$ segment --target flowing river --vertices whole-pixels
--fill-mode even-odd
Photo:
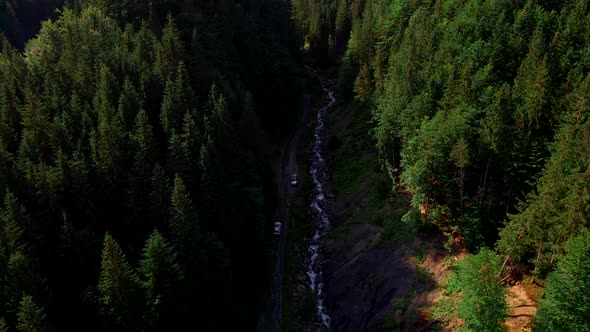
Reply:
[[[308,267],[307,274],[309,278],[310,286],[317,298],[317,313],[324,326],[329,330],[330,328],[331,319],[324,304],[325,300],[323,279],[322,274],[322,256],[321,252],[323,239],[326,235],[330,227],[331,222],[328,214],[325,197],[325,192],[324,188],[327,177],[327,166],[323,154],[323,139],[326,113],[336,102],[334,90],[330,85],[327,81],[322,83],[322,88],[325,92],[329,100],[317,113],[314,135],[315,139],[312,152],[311,168],[310,172],[315,186],[315,196],[309,206],[315,211],[317,220],[314,235],[309,244],[308,251],[310,258],[310,263]]]

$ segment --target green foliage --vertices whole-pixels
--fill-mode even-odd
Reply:
[[[394,182],[407,187],[413,195],[413,208],[423,210],[431,221],[453,236],[463,238],[471,250],[483,242],[490,246],[496,242],[499,229],[508,213],[514,213],[517,206],[535,186],[548,157],[557,158],[555,146],[571,124],[572,116],[583,124],[585,116],[579,113],[584,106],[586,78],[590,69],[584,57],[590,46],[587,4],[577,0],[554,7],[545,2],[455,1],[432,3],[401,0],[393,1],[378,0],[354,2],[350,5],[351,30],[340,78],[344,96],[351,93],[372,107],[373,133],[382,164]],[[543,217],[561,211],[571,215],[587,196],[580,189],[568,197],[578,201],[567,205],[550,203],[541,194],[548,176],[543,175],[538,193],[531,193],[526,203],[521,204],[520,213],[510,218],[499,245],[501,252],[519,260],[534,260],[540,267],[537,272],[547,271],[552,256],[567,239],[567,230],[578,226],[549,227],[551,235],[545,236],[540,232],[556,219]],[[572,170],[581,181],[583,171],[566,162],[561,172],[568,175]],[[575,187],[573,175],[565,177],[564,187]],[[443,220],[430,217],[436,210],[445,211]],[[579,146],[582,137],[578,136],[564,145]],[[553,150],[548,151],[546,142],[553,142]],[[530,257],[537,251],[542,252],[539,257]],[[545,213],[540,211],[541,206],[547,206]],[[543,174],[549,172],[551,161]]]
[[[576,87],[566,100],[563,108],[568,111],[562,116],[561,125],[550,148],[551,154],[540,179],[536,191],[530,194],[520,206],[519,213],[509,216],[509,221],[501,233],[498,249],[510,258],[517,260],[532,259],[539,272],[546,273],[550,269],[555,256],[563,253],[563,247],[571,236],[590,226],[588,208],[590,201],[590,195],[588,191],[588,184],[590,165],[587,143],[590,138],[589,132],[590,124],[589,109],[585,102],[590,95],[590,76],[583,81],[576,83]]]
[[[6,191],[4,198],[4,202],[3,207],[0,213],[0,262],[6,264],[9,256],[18,252],[24,249],[23,236],[23,227],[29,226],[29,217],[23,207],[18,201],[16,197],[10,192]]]
[[[138,305],[140,285],[140,281],[134,270],[129,264],[124,254],[119,246],[111,236],[107,233],[105,236],[102,256],[101,271],[97,288],[99,293],[98,300],[102,315],[108,317],[113,326],[123,328],[133,328],[138,321],[140,309]]]
[[[504,287],[499,284],[501,267],[499,257],[492,251],[483,247],[478,254],[466,257],[457,267],[456,276],[457,280],[457,284],[463,292],[460,303],[456,306],[459,317],[464,321],[466,331],[503,331],[503,321],[506,315],[507,305],[504,298],[505,291]]]
[[[11,311],[17,309],[22,299],[22,294],[25,293],[35,297],[38,301],[46,298],[46,289],[45,280],[38,274],[35,262],[31,257],[25,255],[20,252],[16,252],[10,256],[8,263],[5,269],[4,289],[3,294],[6,308]]]
[[[534,331],[590,331],[590,234],[589,230],[583,230],[581,234],[571,239],[566,246],[564,255],[558,259],[557,269],[549,275],[546,286],[544,298],[540,301],[539,308],[534,321]]]
[[[198,237],[199,227],[197,214],[196,214],[191,200],[182,179],[179,175],[175,176],[171,199],[170,220],[170,226],[171,232],[178,246],[183,250],[193,242],[198,241]]]
[[[0,332],[8,332],[8,328],[4,319],[2,318],[0,318]]]
[[[302,85],[296,34],[289,20],[289,3],[257,0],[237,5],[224,1],[212,3],[162,1],[66,0],[64,8],[54,13],[55,1],[0,1],[0,28],[8,36],[0,35],[0,191],[6,201],[0,212],[0,273],[3,277],[0,308],[12,329],[16,324],[16,314],[23,290],[47,309],[48,320],[59,330],[85,330],[89,325],[101,330],[181,329],[196,312],[204,330],[252,329],[268,280],[250,272],[266,270],[269,257],[265,254],[271,235],[266,223],[272,212],[274,191],[266,154],[274,144],[262,141],[285,137],[293,125]],[[89,285],[95,285],[99,273],[100,241],[105,232],[115,235],[133,265],[140,259],[140,249],[155,227],[162,232],[161,236],[172,240],[179,253],[177,267],[187,278],[166,278],[174,297],[162,310],[153,306],[159,293],[154,289],[149,300],[144,299],[133,270],[113,241],[106,253],[100,287],[89,292]],[[119,272],[129,285],[119,287],[108,281]],[[177,174],[184,180],[173,196],[170,179]],[[40,27],[38,34],[23,46],[21,39]],[[153,246],[167,252],[166,245],[154,240]],[[9,41],[18,41],[19,50],[11,46]],[[52,21],[36,21],[52,15]],[[99,310],[88,304],[98,302]],[[147,304],[146,315],[140,309]]]
[[[140,272],[142,281],[142,285],[145,291],[148,311],[146,315],[148,321],[155,331],[170,326],[178,315],[180,309],[179,304],[179,292],[177,285],[184,278],[180,267],[176,261],[176,254],[170,243],[156,230],[155,230],[147,241],[143,251],[143,257],[140,263]]]
[[[18,321],[17,330],[20,332],[42,332],[47,330],[45,320],[46,318],[42,308],[38,307],[34,302],[32,297],[27,295],[23,295],[20,302],[20,306],[18,314]]]

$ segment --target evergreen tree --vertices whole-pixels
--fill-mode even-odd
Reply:
[[[507,305],[504,298],[505,290],[499,283],[499,274],[501,270],[499,257],[492,251],[486,248],[482,248],[477,255],[470,256],[464,259],[458,267],[457,273],[457,280],[463,292],[462,298],[461,302],[457,306],[459,317],[463,319],[467,331],[479,331],[484,332],[503,331],[502,322],[506,315]]]
[[[92,135],[91,143],[94,161],[98,169],[107,174],[111,174],[116,176],[121,174],[125,166],[127,140],[122,119],[119,113],[115,111],[113,100],[115,100],[114,93],[116,90],[116,82],[114,77],[108,68],[103,64],[100,71],[100,79],[99,88],[96,93],[94,101],[95,110],[98,117],[98,128]]]
[[[540,301],[539,308],[534,321],[534,331],[590,331],[590,234],[589,230],[583,230],[581,234],[571,239],[566,247],[565,254],[559,259],[556,270],[548,276],[544,298]]]
[[[5,282],[3,291],[7,308],[12,311],[18,309],[20,303],[22,299],[22,294],[25,293],[35,297],[37,301],[46,300],[47,292],[45,280],[38,274],[35,262],[32,258],[21,253],[22,252],[18,252],[11,255],[5,273]]]
[[[8,327],[4,319],[2,318],[0,318],[0,332],[9,332]]]
[[[140,271],[142,278],[142,282],[146,295],[148,312],[145,316],[151,327],[155,331],[159,331],[174,324],[175,320],[178,316],[180,308],[179,294],[180,286],[180,282],[183,277],[182,271],[176,261],[176,254],[170,243],[156,230],[155,230],[147,241],[143,251],[143,257],[140,263]]]
[[[176,68],[178,68],[179,62],[183,60],[184,56],[184,47],[181,38],[180,32],[177,27],[172,16],[169,15],[162,32],[161,42],[156,47],[156,60],[154,64],[156,73],[158,74],[161,81],[164,82],[171,76]]]
[[[134,143],[135,151],[135,163],[134,168],[137,170],[147,167],[151,173],[152,164],[156,159],[156,153],[157,151],[155,138],[153,132],[153,128],[145,111],[141,108],[135,118],[133,131],[131,137],[132,142]],[[142,173],[141,175],[147,175]]]
[[[0,211],[0,268],[2,269],[7,266],[11,255],[19,253],[27,248],[23,237],[25,228],[29,229],[31,228],[30,219],[23,206],[19,203],[17,199],[8,189],[5,194],[3,207]]]
[[[133,84],[128,77],[126,78],[123,85],[123,89],[119,98],[118,103],[118,110],[120,117],[121,117],[126,128],[129,129],[133,128],[134,120],[136,120],[136,116],[139,112],[142,107],[141,103],[141,99]]]
[[[193,92],[191,87],[186,69],[182,60],[178,65],[174,81],[170,78],[167,80],[162,103],[160,119],[165,132],[169,134],[173,131],[180,132],[182,131],[182,123],[184,115],[192,110],[193,96]]]
[[[174,181],[174,185],[171,198],[170,221],[170,229],[174,239],[178,246],[182,250],[183,255],[194,255],[197,253],[192,250],[199,248],[195,245],[199,240],[199,224],[197,214],[194,208],[188,192],[180,176],[176,174]],[[192,256],[192,259],[197,258]]]
[[[115,329],[134,330],[138,328],[138,324],[140,320],[138,316],[141,311],[139,303],[140,281],[135,272],[129,264],[121,249],[114,239],[107,233],[105,236],[102,257],[101,271],[98,286],[98,303],[101,314],[108,318]]]
[[[18,314],[18,321],[17,330],[20,332],[42,332],[47,330],[46,323],[45,324],[46,317],[44,313],[42,308],[38,307],[34,302],[32,297],[24,294],[20,302],[20,306]]]

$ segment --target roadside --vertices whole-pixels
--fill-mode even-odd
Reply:
[[[338,107],[329,115],[328,163],[332,172],[332,183],[334,226],[328,237],[326,244],[327,263],[325,267],[328,306],[333,319],[333,331],[395,331],[399,330],[416,331],[427,325],[425,308],[429,307],[437,296],[435,285],[444,274],[432,272],[445,270],[439,266],[449,254],[442,247],[443,237],[418,232],[413,226],[401,221],[409,208],[409,195],[403,192],[391,192],[391,183],[380,167],[370,132],[370,110],[352,101]]]

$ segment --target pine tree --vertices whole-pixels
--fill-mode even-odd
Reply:
[[[174,79],[168,78],[161,107],[160,119],[165,132],[169,135],[172,131],[181,132],[182,130],[182,124],[184,115],[192,110],[193,98],[193,92],[191,87],[186,69],[182,60],[178,65],[175,77]]]
[[[21,332],[42,332],[47,330],[45,321],[46,317],[44,313],[42,308],[38,307],[34,302],[32,297],[24,294],[20,303],[20,308],[18,314],[18,321],[17,330]]]
[[[170,224],[171,233],[181,248],[185,249],[191,241],[198,242],[198,237],[191,237],[197,235],[199,231],[199,227],[198,218],[186,188],[181,177],[177,174],[174,180],[174,186],[171,199]]]
[[[570,331],[590,331],[590,231],[584,230],[581,234],[571,239],[567,245],[565,254],[558,262],[556,270],[550,274],[547,280],[544,297],[540,302],[539,308],[534,321],[534,331],[542,332],[547,331],[563,332]]]
[[[142,233],[140,230],[149,230],[149,228],[142,228],[147,226],[144,221],[148,215],[150,184],[150,179],[156,157],[155,139],[153,133],[151,125],[144,110],[140,110],[137,115],[135,122],[134,129],[130,136],[135,152],[134,162],[129,181],[129,189],[127,193],[128,199],[128,205],[131,211],[132,217],[133,227],[138,235]],[[136,240],[141,241],[138,237]]]
[[[91,144],[93,152],[93,158],[96,165],[99,170],[116,176],[121,174],[124,168],[125,157],[127,144],[127,138],[122,119],[119,113],[115,110],[114,105],[116,86],[115,78],[107,67],[103,64],[100,71],[100,79],[99,88],[96,93],[94,100],[95,111],[98,116],[98,130],[92,134]]]
[[[171,76],[178,65],[184,58],[184,47],[182,42],[180,33],[171,15],[169,15],[166,24],[163,29],[161,41],[156,48],[156,53],[155,70],[159,77],[161,82],[165,82]]]
[[[20,252],[18,252],[11,255],[6,269],[5,278],[5,287],[4,291],[5,301],[8,308],[13,310],[17,309],[22,298],[23,293],[29,294],[34,297],[39,301],[46,298],[47,294],[46,281],[36,271],[35,261],[31,257],[27,256]]]
[[[161,107],[160,118],[161,124],[163,128],[165,133],[169,134],[173,131],[175,124],[174,120],[176,111],[176,104],[179,97],[176,93],[174,83],[172,79],[168,78],[166,82],[163,99]]]
[[[101,314],[107,317],[110,321],[113,328],[128,329],[134,329],[138,327],[139,319],[139,314],[141,310],[139,303],[140,298],[140,281],[135,272],[127,261],[125,256],[121,249],[114,239],[107,233],[105,236],[102,257],[101,271],[99,280],[98,289],[99,294],[98,303]]]
[[[18,141],[21,119],[14,102],[15,96],[8,88],[6,83],[0,83],[0,140],[5,147],[10,151],[15,152],[18,146]]]
[[[503,332],[502,323],[506,315],[507,305],[504,298],[505,290],[499,283],[499,274],[501,270],[499,257],[492,251],[486,248],[482,248],[477,255],[470,256],[464,259],[458,267],[457,274],[457,280],[463,292],[462,300],[457,306],[459,317],[462,318],[468,331],[487,332]]]
[[[176,247],[179,251],[181,261],[193,278],[195,274],[201,268],[201,264],[203,260],[203,248],[201,248],[202,236],[200,232],[199,218],[182,179],[179,175],[176,175],[171,199],[171,203],[169,223],[170,231]]]
[[[180,309],[179,292],[181,286],[180,282],[183,277],[182,271],[176,261],[176,254],[171,244],[155,229],[147,241],[143,250],[143,257],[140,263],[140,271],[142,278],[142,282],[146,295],[148,313],[146,317],[152,329],[156,331],[162,330],[174,323]]]
[[[4,319],[5,318],[0,318],[0,332],[9,332],[8,327]]]
[[[181,135],[176,133],[177,132],[172,132],[169,142],[168,151],[168,156],[167,160],[168,168],[171,174],[178,174],[184,177],[188,176],[191,172],[191,168],[184,149]]]
[[[548,60],[544,53],[544,44],[542,31],[538,29],[533,36],[529,48],[529,52],[523,61],[514,82],[514,96],[519,106],[516,110],[516,115],[517,124],[522,128],[538,128],[544,124],[547,125],[547,117],[551,118],[550,112],[545,112],[547,103],[550,96],[550,77],[547,64]]]
[[[131,135],[131,140],[133,141],[135,149],[135,168],[141,167],[149,167],[151,172],[152,163],[156,160],[156,143],[153,132],[153,128],[145,111],[141,108],[135,118],[133,131]]]
[[[133,84],[128,77],[126,78],[123,85],[123,89],[119,98],[118,103],[118,110],[119,114],[122,119],[124,124],[127,129],[132,129],[136,116],[142,107],[141,103],[141,99]]]
[[[8,257],[13,254],[25,249],[25,246],[23,240],[24,227],[30,228],[30,218],[23,207],[12,193],[7,190],[4,197],[4,204],[2,210],[0,210],[0,263],[2,262],[2,258],[7,260],[3,262],[7,264]]]

